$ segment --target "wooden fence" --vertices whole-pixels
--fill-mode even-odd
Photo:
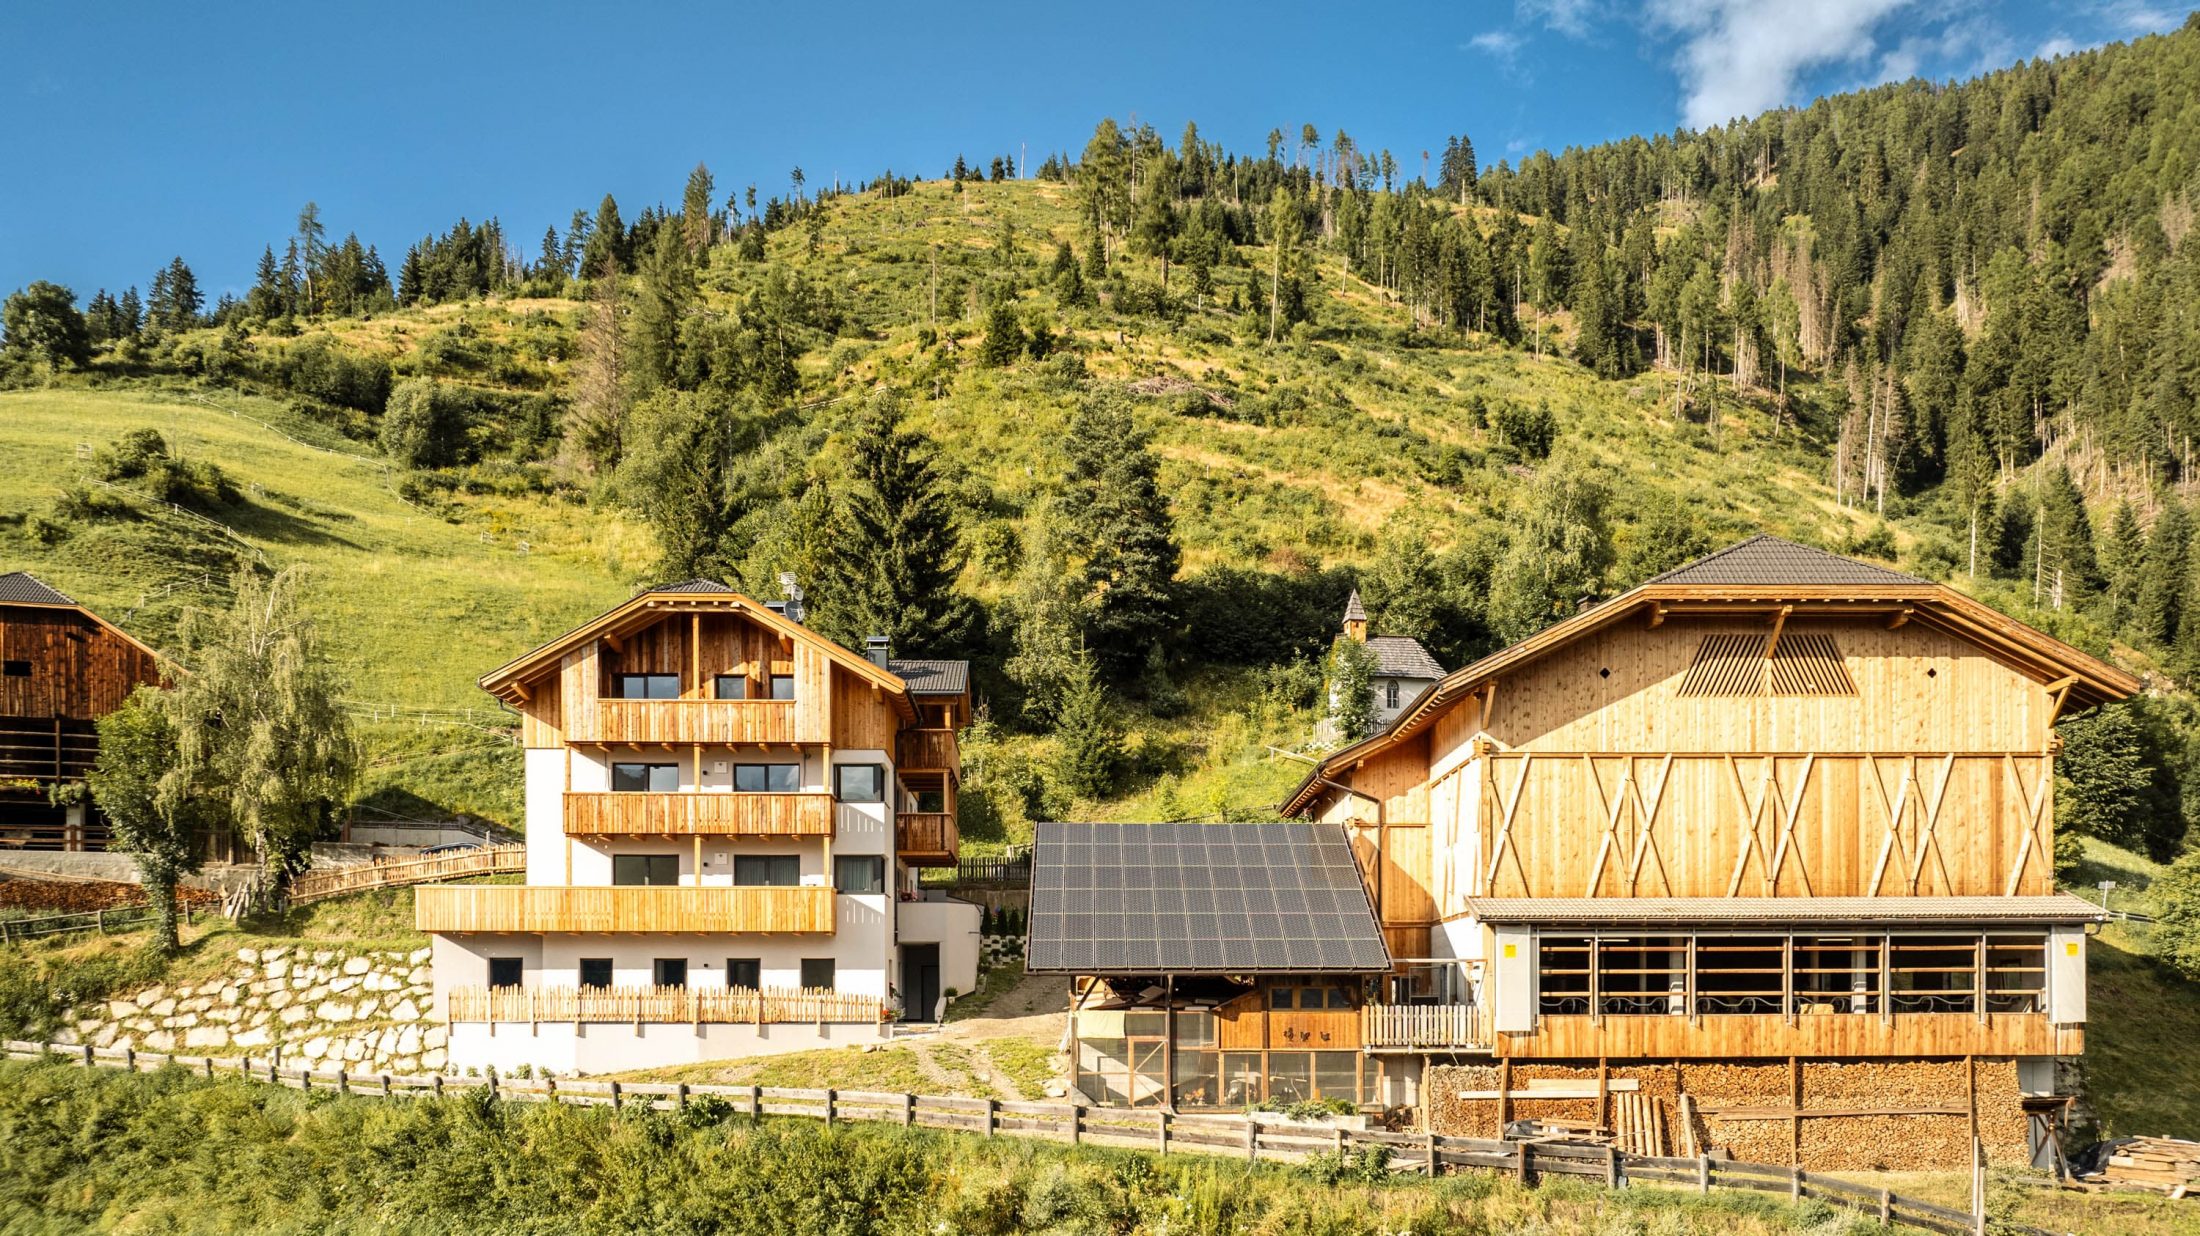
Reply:
[[[1465,1004],[1403,1005],[1370,1004],[1362,1007],[1362,1044],[1372,1048],[1420,1048],[1427,1049],[1488,1048],[1491,1042],[1485,1028],[1482,1006]]]
[[[156,915],[150,905],[140,904],[89,911],[15,919],[0,919],[0,944],[55,935],[94,931],[104,934],[111,930],[126,930],[150,924]],[[187,925],[195,921],[197,909],[192,903],[179,904],[177,912],[179,921]]]
[[[888,1018],[885,1003],[880,997],[825,989],[646,987],[573,988],[569,987],[459,987],[448,993],[451,1022],[529,1023],[548,1022],[658,1024],[879,1024]]]
[[[925,887],[946,888],[971,886],[1028,887],[1031,877],[1031,856],[1027,853],[1000,858],[959,860],[955,867],[926,869],[920,872],[920,884]]]
[[[338,867],[309,870],[292,878],[288,902],[294,907],[353,892],[430,883],[493,874],[522,873],[525,869],[526,850],[523,845],[498,845],[420,858],[384,859]]]
[[[115,1048],[8,1041],[0,1044],[0,1055],[10,1059],[53,1057],[76,1064],[138,1071],[172,1065],[212,1078],[226,1073],[298,1089],[384,1097],[438,1096],[483,1087],[499,1099],[621,1107],[632,1102],[669,1110],[706,1095],[726,1101],[749,1119],[771,1116],[818,1118],[827,1123],[863,1121],[1144,1149],[1160,1153],[1193,1151],[1267,1162],[1296,1163],[1321,1154],[1382,1148],[1394,1173],[1435,1175],[1476,1168],[1512,1175],[1527,1183],[1549,1176],[1581,1176],[1614,1188],[1654,1183],[1707,1193],[1714,1188],[1743,1189],[1820,1200],[1873,1215],[1882,1223],[1960,1236],[1987,1231],[1985,1217],[1790,1167],[1712,1159],[1631,1155],[1615,1147],[1445,1137],[1431,1133],[1265,1126],[1241,1116],[863,1091],[602,1081],[353,1074],[343,1069],[283,1068],[277,1060],[177,1056]],[[2002,1224],[1995,1230],[2017,1236],[2053,1236],[2042,1229]]]

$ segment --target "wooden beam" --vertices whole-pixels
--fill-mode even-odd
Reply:
[[[1486,684],[1483,699],[1479,729],[1486,733],[1490,726],[1494,712],[1494,706],[1499,684],[1497,679],[1493,678]]]
[[[1666,617],[1666,610],[1663,602],[1654,602],[1650,605],[1647,628],[1653,630],[1662,625]]]
[[[1783,631],[1785,622],[1793,612],[1794,606],[1781,606],[1773,615],[1772,628],[1765,649],[1765,660],[1769,663],[1773,658]]]
[[[1910,607],[1905,606],[1895,611],[1890,616],[1887,623],[1887,630],[1896,630],[1906,625],[1914,614],[1914,610]]]
[[[614,633],[607,631],[600,636],[601,641],[613,652],[623,654],[624,648],[622,638]]]

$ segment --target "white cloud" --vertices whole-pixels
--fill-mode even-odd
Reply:
[[[1516,0],[1516,12],[1522,22],[1539,22],[1551,29],[1568,37],[1577,38],[1585,37],[1590,31],[1592,18],[1597,14],[1598,0]]]
[[[1468,49],[1484,53],[1503,61],[1512,61],[1523,43],[1522,36],[1507,30],[1490,30],[1476,35],[1469,39],[1465,45]]]
[[[2034,54],[2034,58],[2046,60],[2078,51],[2081,45],[2067,35],[2057,34],[2041,43]]]
[[[1677,62],[1685,91],[1683,118],[1692,128],[1715,125],[1789,102],[1802,71],[1818,66],[1867,60],[1877,49],[1873,31],[1880,21],[1915,0],[1651,0],[1651,20],[1680,34],[1684,42]]]

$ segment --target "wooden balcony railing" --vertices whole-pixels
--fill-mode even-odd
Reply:
[[[693,932],[832,933],[835,929],[835,890],[824,886],[725,887],[661,886],[475,886],[422,887],[415,893],[417,930],[438,933],[495,932],[655,933]]]
[[[901,812],[896,816],[897,852],[903,861],[913,866],[954,866],[959,846],[959,834],[955,815],[943,812]]]
[[[791,700],[656,700],[598,699],[591,708],[580,708],[567,741],[602,743],[764,744],[797,742],[796,703]]]
[[[0,779],[49,781],[82,778],[96,759],[98,738],[92,722],[64,718],[0,717]]]
[[[644,987],[586,988],[560,987],[459,987],[448,992],[448,1017],[451,1022],[525,1023],[730,1024],[876,1024],[887,1020],[888,1009],[881,997],[823,989]]]
[[[565,833],[576,836],[760,836],[825,837],[835,833],[832,795],[824,793],[750,793],[703,790],[671,793],[623,792],[567,793],[564,798]]]
[[[1371,1004],[1362,1007],[1361,1028],[1362,1045],[1369,1048],[1458,1049],[1488,1049],[1491,1042],[1481,1007],[1475,1005],[1457,1004],[1414,1005],[1391,1005]]]
[[[947,728],[906,728],[897,733],[895,761],[898,771],[945,771],[959,775],[960,768],[958,744],[955,731]]]

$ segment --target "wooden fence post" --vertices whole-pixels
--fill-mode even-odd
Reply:
[[[749,1118],[753,1123],[761,1118],[761,1087],[752,1084],[747,1089],[747,1113]]]
[[[1162,1155],[1167,1155],[1169,1151],[1169,1140],[1170,1114],[1165,1108],[1156,1111],[1157,1121],[1157,1152]]]
[[[986,1101],[984,1128],[984,1135],[989,1138],[995,1135],[997,1124],[998,1100],[989,1097]]]
[[[1532,1144],[1526,1141],[1518,1142],[1518,1157],[1517,1170],[1521,1183],[1525,1185],[1532,1182],[1531,1154]]]
[[[687,1107],[689,1098],[689,1083],[682,1082],[677,1084],[676,1099],[676,1105],[683,1110]]]
[[[349,1095],[349,1088],[348,1069],[340,1063],[338,1070],[338,1090],[340,1094]]]
[[[1255,1161],[1257,1154],[1257,1123],[1248,1115],[1245,1131],[1244,1144],[1247,1163]]]
[[[1619,1184],[1619,1155],[1617,1147],[1608,1143],[1605,1148],[1606,1152],[1606,1187],[1616,1189]]]
[[[1432,1179],[1438,1175],[1439,1165],[1437,1135],[1431,1130],[1425,1130],[1424,1135],[1424,1148],[1426,1159],[1426,1174]]]
[[[1893,1220],[1892,1211],[1892,1203],[1893,1195],[1891,1190],[1883,1187],[1879,1191],[1878,1214],[1878,1221],[1882,1227],[1891,1226]]]
[[[835,1122],[837,1102],[837,1092],[835,1088],[828,1087],[825,1091],[824,1108],[824,1123],[830,1129]]]
[[[1082,1143],[1083,1107],[1073,1102],[1066,1105],[1068,1109],[1068,1115],[1067,1119],[1070,1143],[1074,1145]]]
[[[915,1096],[911,1093],[905,1092],[901,1096],[901,1124],[905,1127],[911,1127],[914,1123]]]
[[[488,1091],[492,1099],[499,1097],[499,1083],[497,1073],[492,1069],[486,1074]],[[613,1083],[614,1097],[614,1104],[616,1107],[617,1097],[617,1083]]]
[[[309,1092],[311,1087],[310,1066],[300,1066],[299,1073],[300,1088],[301,1092]]]
[[[135,1046],[125,1048],[125,1070],[133,1073],[137,1071]]]
[[[610,1084],[611,1103],[615,1111],[620,1110],[622,1106],[622,1089],[620,1081],[612,1080]]]
[[[433,1075],[433,1092],[436,1098],[441,1098],[444,1094],[444,1076],[439,1072]]]
[[[1700,1153],[1698,1157],[1697,1171],[1698,1191],[1702,1194],[1708,1194],[1710,1190],[1711,1172],[1710,1158],[1707,1153]]]
[[[1799,1202],[1803,1195],[1806,1171],[1799,1166],[1791,1168],[1790,1189],[1791,1202]]]
[[[87,1043],[82,1047],[82,1058],[84,1067],[89,1068],[94,1067],[94,1048],[91,1044]]]
[[[382,1096],[386,1098],[391,1097],[393,1093],[392,1080],[391,1075],[385,1072],[380,1077]]]

